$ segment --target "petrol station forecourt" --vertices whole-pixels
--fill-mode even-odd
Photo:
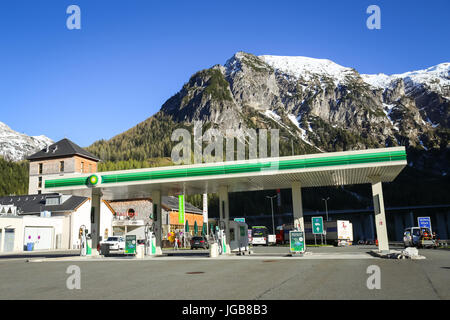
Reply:
[[[229,192],[238,192],[292,188],[294,228],[304,233],[304,224],[301,188],[314,187],[350,185],[357,184],[371,184],[374,203],[375,224],[380,253],[389,253],[389,248],[383,198],[382,183],[393,181],[407,164],[405,147],[384,148],[271,158],[262,158],[246,160],[209,163],[129,170],[100,172],[93,174],[79,174],[60,176],[49,176],[44,179],[44,192],[48,193],[55,192],[90,197],[95,220],[100,221],[100,200],[133,199],[151,197],[156,211],[156,255],[162,254],[161,245],[162,236],[161,197],[167,195],[182,195],[212,193],[219,193],[219,224],[226,234],[226,247],[229,248]],[[93,238],[92,247],[97,248],[98,239]]]

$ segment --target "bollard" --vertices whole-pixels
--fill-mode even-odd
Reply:
[[[212,243],[210,246],[210,257],[214,258],[219,256],[219,251],[218,244],[216,243]]]

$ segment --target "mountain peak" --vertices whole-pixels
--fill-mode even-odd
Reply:
[[[331,78],[336,85],[340,83],[345,83],[348,77],[360,76],[355,69],[340,65],[328,59],[321,59],[302,56],[287,56],[265,55],[256,56],[242,51],[238,51],[224,64],[228,74],[232,74],[242,69],[242,64],[249,64],[258,68],[263,69],[269,67],[290,76],[308,81],[316,77],[325,78]],[[386,89],[396,83],[399,78],[403,80],[408,91],[420,86],[426,86],[432,90],[447,95],[447,88],[450,87],[450,62],[444,62],[425,69],[405,72],[406,73],[387,75],[383,73],[373,74],[361,74],[361,79],[369,85],[378,89]]]
[[[240,51],[235,53],[231,58],[227,60],[224,66],[225,67],[225,71],[227,75],[233,74],[239,71],[243,68],[247,67],[257,72],[262,71],[272,71],[271,67],[260,58],[252,54]]]
[[[448,143],[447,132],[449,120],[448,110],[450,94],[440,94],[425,87],[421,90],[410,90],[407,79],[437,73],[447,82],[449,62],[418,72],[411,72],[404,75],[383,92],[370,85],[370,75],[361,75],[354,69],[340,65],[328,59],[318,59],[301,56],[291,56],[255,55],[240,51],[234,54],[223,66],[218,65],[196,72],[181,89],[164,103],[159,113],[117,138],[98,143],[91,150],[106,160],[142,159],[156,155],[170,156],[171,134],[176,127],[191,127],[194,121],[201,121],[205,128],[216,128],[226,135],[227,129],[279,129],[280,155],[300,154],[321,151],[336,151],[404,145],[419,150],[446,153]],[[129,146],[139,146],[138,150],[130,156]],[[448,170],[435,163],[433,171]],[[104,154],[113,148],[119,149],[115,155]],[[384,74],[377,74],[380,79],[392,77]],[[448,92],[449,88],[442,86],[442,93]],[[416,167],[423,165],[417,161]]]
[[[25,159],[29,155],[52,144],[53,142],[51,139],[43,135],[37,136],[29,136],[25,134],[17,132],[10,128],[9,126],[2,122],[0,122],[0,156],[8,160],[15,161],[19,161]]]
[[[354,69],[342,66],[328,59],[319,59],[301,56],[284,56],[262,55],[257,57],[266,63],[275,69],[279,70],[290,75],[292,75],[298,78],[302,78],[307,81],[311,80],[315,76],[325,76],[333,79],[335,83],[344,81],[347,76],[354,75]]]

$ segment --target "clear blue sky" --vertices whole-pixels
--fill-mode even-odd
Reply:
[[[343,0],[337,1],[282,1],[232,1],[228,0],[190,1],[43,0],[39,1],[1,0],[0,8],[0,120],[15,130],[31,135],[44,134],[55,140],[67,137],[84,147],[101,138],[107,139],[128,129],[154,114],[168,98],[177,92],[193,73],[216,64],[222,64],[237,51],[244,51],[259,55],[263,54],[301,56],[330,59],[342,65],[355,68],[361,73],[400,73],[423,68],[450,61],[450,0],[416,1]],[[81,7],[81,30],[67,30],[66,25],[66,9],[71,3]],[[366,29],[366,7],[376,3],[381,9],[381,30]]]

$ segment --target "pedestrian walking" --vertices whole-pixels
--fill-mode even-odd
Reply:
[[[175,237],[174,242],[174,250],[178,250],[178,241],[177,237]]]

